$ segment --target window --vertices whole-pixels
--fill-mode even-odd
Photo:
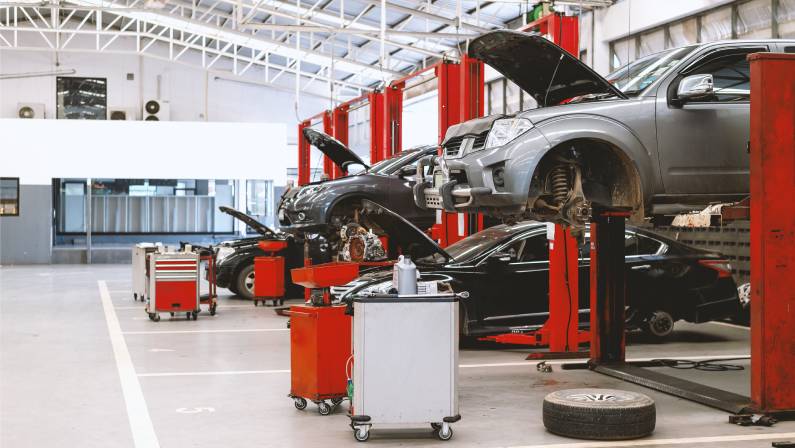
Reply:
[[[246,192],[247,194],[247,205],[246,214],[257,217],[264,217],[270,214],[271,204],[271,197],[272,181],[268,180],[248,180]]]
[[[625,256],[649,255],[653,255],[657,253],[663,244],[655,240],[636,233],[625,233]]]
[[[56,179],[52,185],[59,193],[55,199],[56,227],[58,234],[86,233],[87,222],[91,223],[92,234],[169,234],[192,233],[232,233],[234,229],[233,218],[218,210],[219,206],[234,207],[235,184],[232,180],[170,179],[125,179],[97,178],[90,181],[91,204],[89,208],[88,201],[89,186],[86,179]]]
[[[521,262],[548,261],[549,259],[549,241],[545,232],[530,237],[524,240],[525,244],[518,256],[518,260]]]
[[[746,58],[747,54],[758,51],[767,51],[767,49],[757,49],[753,50],[744,50],[740,52],[735,51],[728,54],[723,54],[708,60],[694,70],[688,71],[687,75],[698,74],[712,74],[715,97],[712,101],[726,102],[737,101],[748,101],[750,94],[750,65]]]
[[[2,177],[0,180],[0,216],[19,216],[19,203],[20,199],[19,188],[19,178]]]
[[[105,78],[58,77],[56,84],[56,97],[57,119],[66,119],[106,120],[107,116],[107,82]]]

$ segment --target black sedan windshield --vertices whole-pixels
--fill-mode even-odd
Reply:
[[[627,95],[636,95],[644,90],[656,80],[666,73],[692,51],[697,47],[695,46],[686,46],[655,53],[636,60],[625,66],[606,76],[606,79]]]

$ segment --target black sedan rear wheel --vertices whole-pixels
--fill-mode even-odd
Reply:
[[[671,314],[669,312],[662,310],[657,310],[648,316],[642,328],[645,332],[656,340],[660,341],[666,339],[673,333],[675,321]]]
[[[241,297],[250,300],[254,298],[254,264],[246,265],[239,271],[234,284],[236,290],[235,293]]]

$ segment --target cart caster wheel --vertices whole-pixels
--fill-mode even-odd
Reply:
[[[330,414],[332,409],[331,407],[328,403],[324,402],[320,402],[319,404],[318,402],[318,410],[320,414],[321,415],[325,416]]]
[[[343,402],[345,398],[341,397],[337,397],[339,398],[333,398],[331,401],[332,405],[336,406]]]
[[[154,321],[154,314],[152,313],[148,313],[148,318],[152,321]]]
[[[359,442],[366,442],[369,438],[369,429],[357,428],[354,431],[354,435],[355,439]]]
[[[439,439],[443,441],[447,441],[451,439],[453,435],[453,430],[448,425],[446,433],[444,430],[444,427],[439,428],[439,430],[437,430],[436,434]]]
[[[430,426],[431,426],[433,430],[437,431],[441,429],[442,425],[439,423],[431,423]]]
[[[153,321],[158,322],[160,321],[160,315],[158,314],[154,314],[153,319]]]
[[[303,398],[299,397],[295,397],[297,398],[294,398],[294,404],[297,410],[304,410],[307,406],[307,401]]]
[[[259,302],[255,300],[254,303],[255,307],[259,305],[258,304]]]
[[[198,312],[195,312],[195,311],[190,315],[192,316],[192,320],[196,321],[198,316]]]
[[[175,316],[175,313],[174,312],[170,312],[170,316],[173,317]]]
[[[210,310],[209,311],[211,316],[217,315],[216,314],[217,305],[214,304],[210,306]]]

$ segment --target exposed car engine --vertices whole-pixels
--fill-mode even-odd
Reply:
[[[339,253],[339,258],[344,261],[362,262],[365,261],[381,261],[387,258],[386,252],[379,237],[370,230],[366,229],[358,223],[352,222],[341,227],[340,232],[340,237],[341,249]]]

